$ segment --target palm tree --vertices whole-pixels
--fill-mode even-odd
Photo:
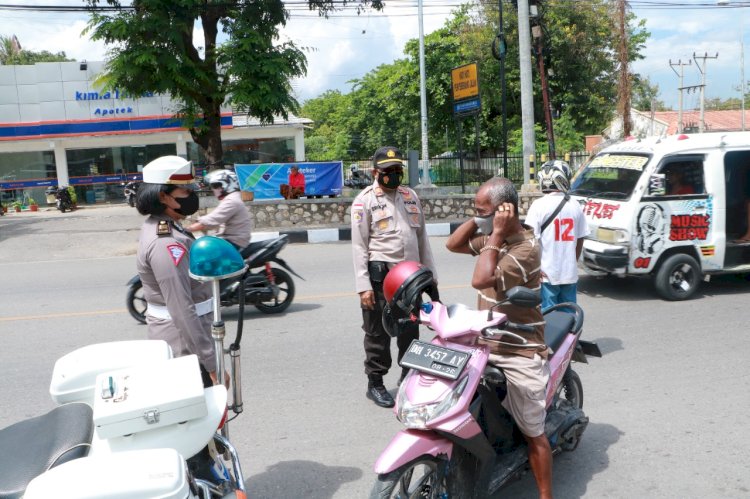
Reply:
[[[5,65],[14,64],[18,62],[21,51],[20,45],[15,35],[8,37],[0,35],[0,64]]]

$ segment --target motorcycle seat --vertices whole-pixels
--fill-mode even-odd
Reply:
[[[58,407],[43,415],[22,421],[0,430],[0,497],[13,499],[22,497],[31,480],[53,467],[75,459],[88,456],[94,428],[92,408],[85,403],[70,403]]]
[[[561,344],[565,337],[573,328],[575,322],[574,315],[560,310],[554,310],[544,315],[545,323],[545,343],[555,352]]]

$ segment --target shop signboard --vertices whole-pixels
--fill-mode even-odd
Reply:
[[[0,181],[0,190],[6,190],[25,189],[29,188],[55,186],[58,184],[57,179],[28,179],[30,180],[7,181]]]
[[[280,189],[282,184],[287,184],[291,166],[299,166],[299,171],[305,175],[305,196],[337,196],[341,195],[343,184],[343,166],[341,160],[332,162],[306,162],[284,163],[246,164],[236,164],[235,169],[242,190],[254,192],[254,199],[282,199]]]

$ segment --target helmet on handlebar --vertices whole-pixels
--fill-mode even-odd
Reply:
[[[221,198],[232,192],[235,192],[240,190],[239,182],[236,174],[229,170],[221,169],[219,170],[215,170],[207,174],[204,179],[211,189],[221,189],[222,193]]]
[[[545,162],[541,167],[537,175],[539,183],[543,192],[558,190],[566,193],[570,188],[570,180],[572,176],[572,172],[570,167],[565,161],[559,160]]]
[[[426,267],[414,261],[404,261],[391,268],[383,282],[383,292],[387,302],[383,314],[383,323],[386,330],[391,336],[397,336],[400,328],[394,327],[398,319],[408,318],[412,314],[418,314],[422,301],[422,294],[427,293],[432,301],[439,300],[438,289],[431,271]]]

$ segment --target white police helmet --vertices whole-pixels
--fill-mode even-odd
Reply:
[[[206,184],[208,184],[210,188],[215,189],[219,188],[222,189],[222,195],[224,195],[241,190],[236,173],[225,169],[221,169],[219,170],[215,170],[207,174],[204,179]]]
[[[572,176],[572,172],[570,167],[565,161],[559,160],[545,162],[541,167],[538,173],[537,178],[543,192],[558,190],[566,193],[570,188],[570,180]]]
[[[165,184],[176,185],[187,188],[195,188],[195,177],[192,162],[178,156],[162,156],[148,163],[143,169],[143,182],[151,184]]]

